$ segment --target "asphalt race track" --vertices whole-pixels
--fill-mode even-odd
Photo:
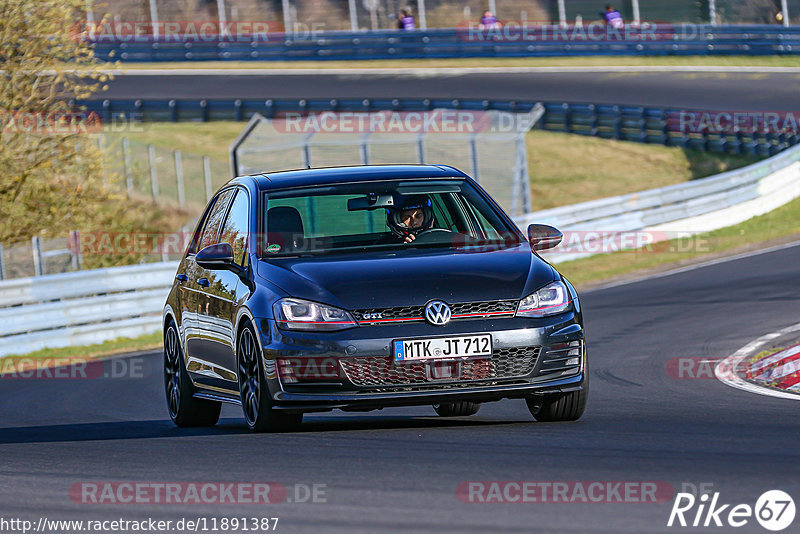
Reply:
[[[236,74],[219,70],[217,74],[131,73],[118,76],[110,82],[108,90],[95,98],[126,99],[170,99],[389,98],[442,98],[577,102],[734,111],[800,111],[800,72],[751,72],[739,70],[707,72],[698,71],[604,72],[564,69],[564,71],[488,72],[424,71],[359,73],[318,72],[311,74]]]
[[[476,416],[451,420],[439,419],[428,406],[357,414],[339,412],[310,415],[300,432],[277,435],[250,435],[236,407],[225,407],[220,425],[210,430],[179,430],[167,420],[159,353],[125,360],[143,365],[141,371],[119,379],[0,379],[0,509],[5,517],[68,519],[112,519],[255,516],[280,517],[279,532],[455,531],[460,532],[612,532],[699,531],[666,526],[672,503],[479,504],[460,501],[455,490],[464,481],[667,481],[677,493],[684,484],[712,484],[722,503],[754,503],[762,492],[776,488],[800,496],[800,457],[797,403],[736,390],[713,379],[676,379],[667,373],[668,360],[678,357],[724,358],[755,338],[798,322],[800,242],[782,249],[583,294],[592,384],[587,413],[576,423],[534,423],[521,400],[486,404]],[[255,505],[75,504],[67,494],[73,484],[87,481],[176,482],[180,481],[279,482],[287,486],[324,484],[326,502]],[[740,532],[765,531],[752,519]]]

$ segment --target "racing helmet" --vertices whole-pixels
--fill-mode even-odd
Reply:
[[[426,195],[415,195],[411,196],[396,196],[394,207],[386,209],[387,217],[387,225],[393,234],[399,237],[405,237],[411,234],[417,234],[432,227],[434,220],[432,205],[430,198]],[[423,223],[418,227],[410,228],[402,222],[401,218],[402,212],[414,209],[421,209],[423,213]]]

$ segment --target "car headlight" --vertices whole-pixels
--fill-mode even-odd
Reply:
[[[332,331],[345,329],[357,326],[357,324],[349,312],[335,307],[329,306],[306,300],[293,298],[282,298],[274,304],[273,309],[278,326],[282,328],[293,330],[320,331]]]
[[[568,311],[572,305],[568,290],[563,282],[557,281],[549,284],[521,300],[518,307],[516,315],[526,317],[542,317],[559,314]]]

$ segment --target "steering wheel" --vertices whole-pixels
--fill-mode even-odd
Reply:
[[[455,232],[442,228],[429,228],[417,234],[415,238],[411,243],[430,243],[440,241],[442,236],[436,234],[441,234],[445,233],[449,234],[453,234]]]

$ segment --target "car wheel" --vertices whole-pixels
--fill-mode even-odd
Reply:
[[[194,388],[187,373],[176,327],[174,322],[170,321],[164,335],[164,377],[166,397],[169,415],[174,424],[180,427],[195,427],[212,426],[216,424],[219,418],[222,403],[193,397]]]
[[[478,403],[465,401],[461,402],[439,404],[433,405],[433,407],[437,414],[442,417],[453,417],[468,416],[476,414],[479,410],[481,405]]]
[[[287,430],[297,426],[302,422],[302,414],[288,414],[277,410],[272,407],[271,399],[263,370],[263,363],[252,326],[247,323],[242,329],[239,336],[237,355],[238,359],[238,375],[240,394],[244,416],[248,426],[253,432],[271,432]]]

